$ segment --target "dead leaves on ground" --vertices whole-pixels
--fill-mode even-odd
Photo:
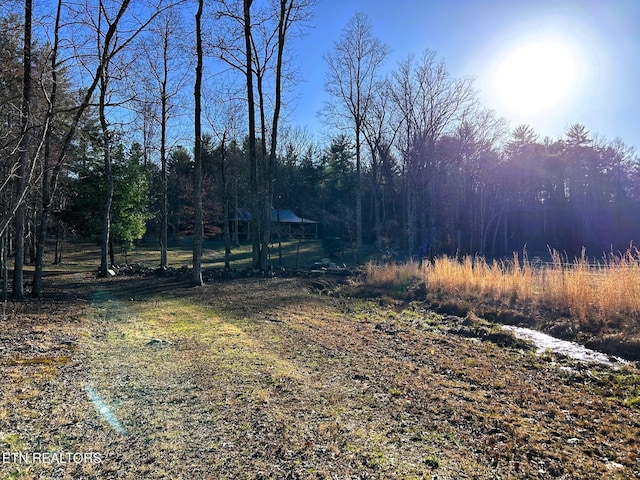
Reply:
[[[640,465],[637,455],[640,412],[632,401],[638,371],[615,372],[566,364],[522,350],[453,334],[449,320],[415,308],[403,312],[380,304],[314,294],[301,279],[248,279],[210,284],[200,289],[174,288],[161,296],[136,296],[136,279],[125,285],[105,280],[95,303],[68,305],[50,312],[40,306],[31,314],[28,306],[12,319],[6,318],[0,338],[1,363],[0,440],[3,452],[24,451],[99,452],[101,462],[59,465],[0,463],[1,478],[432,478],[638,478]],[[117,432],[105,417],[107,410],[122,424],[124,433]],[[101,401],[98,405],[86,393],[87,384]]]

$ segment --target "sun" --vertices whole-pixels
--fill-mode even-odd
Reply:
[[[493,87],[495,96],[503,106],[515,113],[524,114],[535,114],[559,108],[572,96],[579,82],[579,67],[578,54],[569,42],[560,38],[526,39],[509,48],[498,60],[493,73]]]

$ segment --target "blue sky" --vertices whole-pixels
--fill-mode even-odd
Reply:
[[[389,46],[392,51],[385,68],[389,71],[410,54],[419,55],[427,47],[445,60],[451,74],[456,77],[469,75],[476,77],[475,85],[482,103],[507,119],[511,127],[529,123],[540,136],[560,137],[572,123],[583,123],[592,134],[599,134],[611,140],[618,136],[628,144],[640,147],[640,95],[640,0],[320,0],[312,28],[304,38],[296,40],[294,46],[302,82],[298,87],[296,101],[290,106],[294,111],[290,121],[308,128],[312,134],[324,129],[317,115],[327,97],[324,88],[326,67],[322,56],[332,49],[342,30],[356,11],[367,13],[371,22],[373,34]],[[559,98],[539,112],[524,111],[508,98],[496,79],[496,72],[513,67],[513,62],[504,67],[506,59],[529,54],[532,45],[551,44],[553,57],[555,47],[571,57],[560,57],[557,65],[550,65],[549,75],[560,69],[571,77],[568,90],[558,92]],[[514,95],[528,96],[526,92]]]

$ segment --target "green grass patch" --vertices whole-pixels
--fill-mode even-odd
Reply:
[[[9,365],[13,366],[18,365],[33,365],[54,366],[58,366],[67,364],[71,359],[67,356],[53,356],[51,357],[45,357],[23,358],[19,358],[13,359],[9,361]]]
[[[272,245],[270,251],[270,257],[271,263],[274,267],[295,268],[311,267],[316,262],[327,256],[320,240],[305,240],[301,242],[293,241],[282,242],[281,251],[277,243]],[[63,262],[52,269],[64,272],[98,269],[100,261],[100,246],[91,243],[81,242],[71,242],[66,244],[63,253]],[[115,264],[139,264],[153,268],[159,265],[160,255],[159,246],[148,243],[141,243],[126,253],[126,258],[123,251],[117,251],[115,255]],[[170,243],[167,254],[169,267],[179,268],[183,266],[191,266],[192,260],[192,244],[190,239],[180,239]],[[203,268],[224,268],[224,242],[216,240],[206,240],[203,245],[203,253],[202,264]],[[246,241],[240,244],[232,246],[230,258],[230,268],[235,269],[251,268],[252,256],[252,245]]]
[[[189,298],[158,298],[149,303],[134,305],[135,320],[129,323],[125,328],[125,335],[129,341],[145,344],[155,338],[168,341],[173,344],[179,344],[185,341],[194,342],[199,346],[199,362],[213,362],[218,370],[225,370],[240,376],[244,375],[253,376],[258,371],[268,370],[275,381],[284,378],[295,378],[297,374],[296,370],[288,361],[269,351],[267,347],[251,335],[252,321],[218,313],[209,307]]]

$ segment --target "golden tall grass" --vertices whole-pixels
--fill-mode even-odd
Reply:
[[[482,257],[467,256],[460,260],[446,256],[422,264],[412,261],[402,264],[376,265],[370,263],[367,267],[367,282],[377,284],[405,282],[411,279],[425,282],[428,293],[445,298],[458,299],[492,305],[504,305],[552,310],[561,315],[568,315],[583,325],[599,325],[624,322],[640,317],[640,251],[634,247],[622,254],[611,254],[598,261],[589,260],[584,249],[580,257],[570,260],[556,251],[551,251],[551,263],[531,262],[527,256],[515,253],[512,259],[488,261]]]

